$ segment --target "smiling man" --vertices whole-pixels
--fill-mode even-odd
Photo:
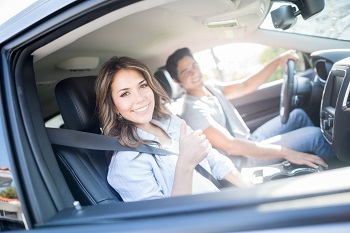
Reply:
[[[243,96],[254,91],[261,85],[266,82],[272,73],[280,66],[285,66],[286,62],[290,59],[297,61],[298,57],[295,51],[286,51],[272,61],[257,73],[240,82],[230,83],[204,83],[199,65],[188,48],[183,48],[175,51],[167,60],[166,67],[175,82],[179,83],[186,91],[186,95],[183,109],[181,117],[195,130],[200,128],[214,147],[218,149],[231,158],[237,167],[249,167],[269,165],[286,160],[296,164],[304,164],[316,168],[318,164],[327,167],[327,164],[319,157],[326,158],[330,157],[334,154],[329,144],[325,141],[319,128],[315,127],[305,112],[301,109],[297,109],[291,112],[288,122],[285,124],[281,124],[279,117],[272,119],[251,133],[236,109],[232,105],[228,100]],[[305,153],[306,152],[311,152],[317,155]]]

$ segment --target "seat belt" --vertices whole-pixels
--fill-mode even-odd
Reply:
[[[47,127],[46,130],[51,144],[79,148],[108,151],[134,151],[142,153],[161,155],[160,156],[176,155],[177,154],[163,149],[143,144],[138,147],[132,148],[126,147],[120,144],[116,138],[109,136],[86,132],[74,130],[65,129],[57,128],[51,128]],[[223,188],[223,185],[209,172],[200,165],[198,163],[195,168],[201,175],[211,181],[218,189]]]

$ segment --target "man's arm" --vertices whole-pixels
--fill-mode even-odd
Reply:
[[[266,82],[279,66],[285,67],[288,60],[292,59],[296,61],[299,59],[297,54],[292,49],[283,53],[274,59],[267,65],[261,70],[258,73],[254,74],[243,81],[239,82],[235,82],[224,84],[223,88],[224,90],[224,94],[227,99],[234,99],[243,96],[252,92],[256,90],[260,86]]]
[[[307,165],[311,167],[317,168],[317,164],[327,167],[327,164],[318,156],[295,151],[290,149],[285,148],[278,145],[268,144],[257,142],[253,142],[248,140],[240,139],[233,137],[225,128],[218,124],[214,123],[203,131],[210,143],[215,147],[226,152],[228,154],[232,156],[238,155],[260,159],[266,159],[281,158],[289,161],[296,164],[303,164]]]
[[[224,177],[224,178],[232,184],[239,188],[248,187],[252,185],[249,180],[244,179],[242,175],[238,172],[233,171],[229,173]]]

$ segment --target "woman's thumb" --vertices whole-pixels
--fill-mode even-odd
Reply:
[[[180,140],[181,140],[185,137],[187,133],[186,134],[187,130],[187,125],[185,121],[183,120],[181,121],[180,136]]]

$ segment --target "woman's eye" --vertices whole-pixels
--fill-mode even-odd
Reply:
[[[149,84],[141,84],[140,88],[146,88],[148,85]]]
[[[126,96],[130,94],[128,92],[124,92],[121,96],[121,97],[125,97]]]

